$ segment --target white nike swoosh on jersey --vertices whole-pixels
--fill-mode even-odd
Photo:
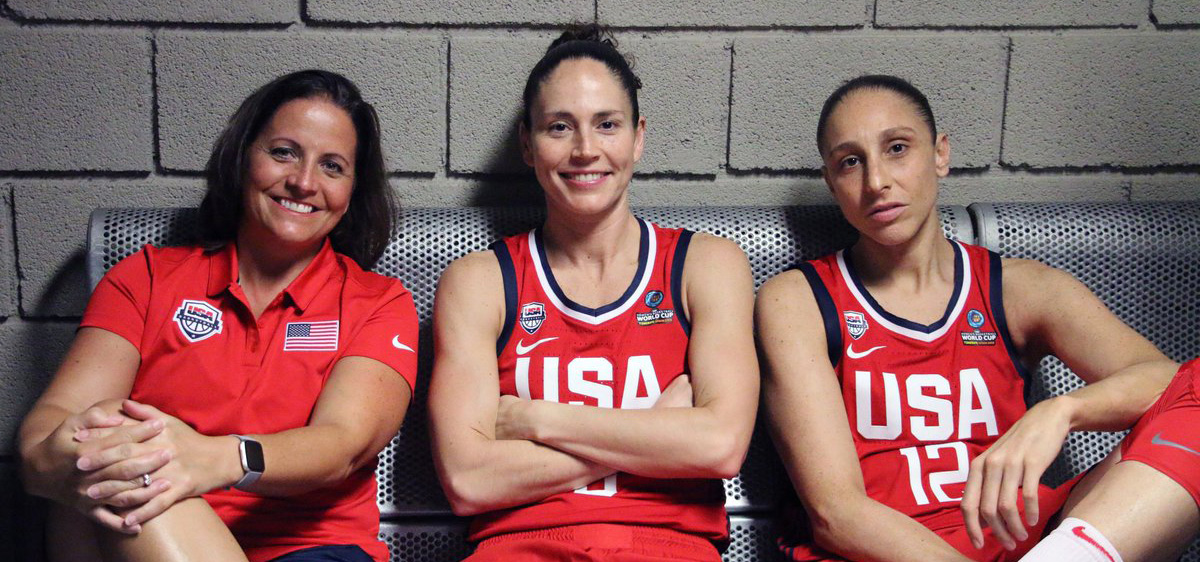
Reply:
[[[401,343],[397,335],[393,339],[391,343],[395,347],[403,351],[407,351],[414,352],[413,348]]]
[[[515,348],[517,355],[523,355],[531,351],[538,346],[544,343],[558,339],[558,337],[547,337],[527,346],[523,345],[523,340],[519,341]]]
[[[870,354],[880,349],[882,349],[887,346],[879,346],[873,347],[865,351],[861,352],[855,352],[852,347],[853,344],[849,344],[846,349],[846,354],[849,358],[853,359],[857,359],[865,357]]]

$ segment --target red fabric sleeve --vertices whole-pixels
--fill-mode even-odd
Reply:
[[[122,260],[107,272],[93,291],[79,327],[97,327],[114,333],[126,339],[140,351],[150,297],[151,289],[150,252],[154,249],[148,245],[134,254]]]
[[[411,294],[396,281],[394,289],[388,291],[379,306],[375,309],[351,342],[347,346],[343,356],[361,356],[377,360],[396,370],[408,382],[411,391],[416,387],[417,375],[418,320]]]

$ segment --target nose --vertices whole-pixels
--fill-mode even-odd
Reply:
[[[318,163],[312,162],[300,161],[293,169],[288,177],[287,186],[291,189],[303,193],[309,193],[315,191],[315,179],[318,172]]]
[[[877,162],[868,162],[864,163],[866,169],[864,178],[865,186],[868,190],[878,192],[890,188],[891,182],[891,178],[890,174],[885,167],[881,165]]]
[[[575,138],[575,142],[572,151],[572,158],[576,160],[591,161],[597,157],[595,144],[594,140],[589,132],[585,130],[576,131]]]

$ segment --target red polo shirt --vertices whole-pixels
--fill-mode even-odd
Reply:
[[[411,295],[398,280],[363,271],[352,259],[333,251],[327,241],[316,257],[292,283],[255,319],[237,279],[237,257],[233,243],[211,253],[199,248],[145,248],[114,266],[95,289],[81,324],[111,331],[130,341],[140,352],[141,361],[130,398],[149,404],[183,420],[204,435],[269,434],[306,425],[322,389],[336,362],[346,356],[365,356],[389,365],[414,386],[417,370],[418,323]],[[204,496],[234,534],[252,562],[267,560],[301,548],[333,544],[358,544],[378,562],[388,559],[387,548],[377,539],[379,522],[373,462],[335,486],[293,496],[274,498],[232,490],[217,490]]]

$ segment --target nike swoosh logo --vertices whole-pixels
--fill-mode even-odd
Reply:
[[[558,337],[551,337],[542,339],[527,346],[523,345],[523,340],[519,341],[515,348],[518,355],[524,355],[538,346],[544,343],[558,339]]]
[[[870,354],[880,349],[882,349],[887,346],[878,346],[874,347],[862,352],[855,352],[852,347],[853,344],[850,344],[846,350],[846,354],[849,358],[853,359],[857,359],[865,357]]]
[[[1072,529],[1072,533],[1091,545],[1102,553],[1112,562],[1117,562],[1113,555],[1109,552],[1094,539],[1085,533],[1083,526],[1077,526]]]
[[[400,342],[398,335],[393,338],[391,343],[395,347],[403,351],[409,351],[413,353],[414,349]]]
[[[1177,448],[1186,451],[1195,455],[1200,455],[1200,452],[1178,443],[1160,438],[1162,434],[1157,434],[1152,438],[1151,443],[1155,445],[1162,445]]]

